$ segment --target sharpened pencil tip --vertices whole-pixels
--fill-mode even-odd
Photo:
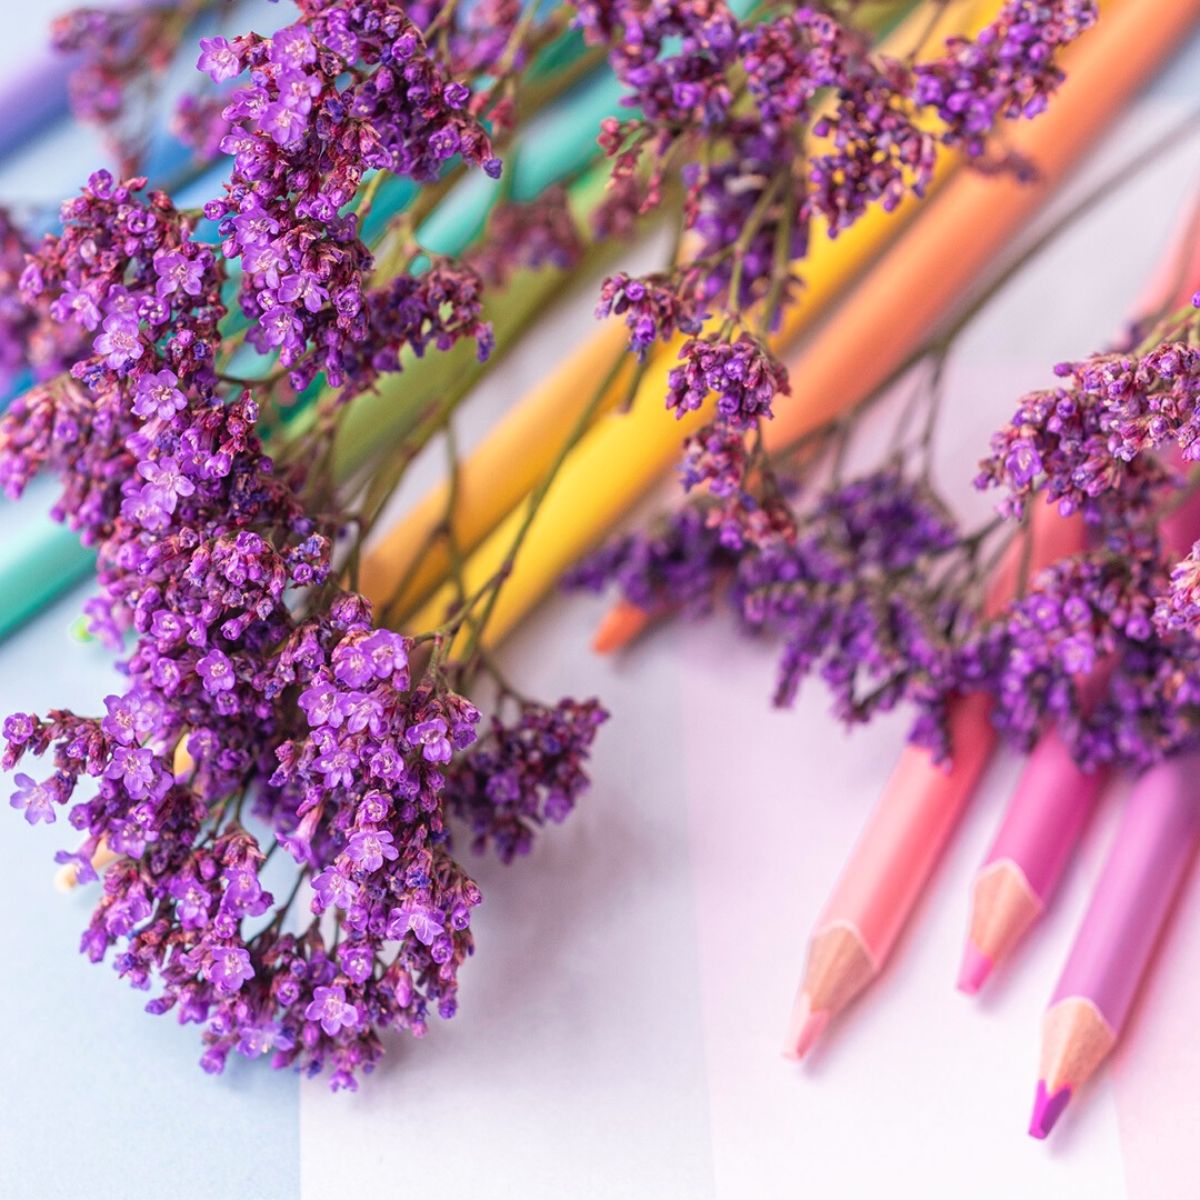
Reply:
[[[989,977],[994,965],[993,959],[979,950],[973,942],[968,940],[965,947],[957,982],[957,989],[970,997],[976,995]]]
[[[793,1007],[782,1051],[785,1057],[796,1060],[802,1059],[820,1036],[829,1020],[830,1014],[827,1010],[813,1010],[807,993],[802,992],[797,998]]]
[[[1070,1100],[1071,1090],[1070,1086],[1063,1086],[1052,1094],[1048,1093],[1044,1079],[1039,1081],[1028,1132],[1031,1136],[1040,1140],[1046,1138],[1053,1128]]]

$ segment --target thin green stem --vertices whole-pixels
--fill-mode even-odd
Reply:
[[[542,505],[561,469],[576,446],[590,427],[606,396],[626,364],[626,352],[623,348],[581,412],[551,465],[529,498],[522,521],[515,534],[500,568],[482,589],[487,595],[486,604],[478,619],[470,619],[471,631],[463,656],[463,661],[468,672],[484,631],[494,611],[498,598],[501,584],[511,571]]]

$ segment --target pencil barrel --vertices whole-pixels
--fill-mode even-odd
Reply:
[[[1130,796],[1091,901],[1052,1000],[1052,1004],[1073,996],[1090,998],[1113,1030],[1120,1032],[1200,838],[1200,754],[1190,754],[1150,769],[1139,781]]]
[[[985,866],[1006,859],[1018,865],[1036,898],[1044,903],[1053,892],[1104,787],[1107,776],[1105,771],[1083,772],[1077,766],[1068,746],[1053,729],[1041,738],[1029,758],[1003,822],[985,860]]]
[[[849,858],[819,923],[820,927],[840,920],[857,928],[878,965],[888,956],[980,777],[998,738],[989,718],[990,696],[974,694],[954,700],[949,717],[954,759],[948,767],[934,763],[928,751],[916,746],[907,747]]]

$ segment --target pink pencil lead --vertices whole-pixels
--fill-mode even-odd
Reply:
[[[1044,1080],[1039,1080],[1028,1132],[1032,1137],[1041,1140],[1047,1137],[1066,1108],[1071,1096],[1071,1088],[1067,1086],[1060,1087],[1054,1094],[1049,1094]]]
[[[989,976],[993,968],[993,959],[977,948],[974,943],[968,940],[966,944],[956,986],[958,990],[971,997],[978,993]]]
[[[830,1014],[827,1010],[813,1010],[807,992],[801,992],[797,997],[793,1007],[782,1052],[785,1057],[796,1060],[802,1059],[820,1036],[829,1020]]]

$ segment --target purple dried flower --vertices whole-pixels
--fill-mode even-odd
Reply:
[[[217,946],[210,953],[210,960],[205,969],[205,976],[214,986],[219,995],[231,995],[239,991],[243,984],[255,976],[248,952],[240,947]]]
[[[218,83],[232,79],[241,73],[244,68],[240,54],[224,37],[217,36],[212,38],[202,38],[199,42],[201,53],[196,64],[197,69],[209,75],[213,82]]]
[[[14,777],[17,789],[13,794],[10,802],[12,807],[24,811],[26,821],[32,825],[42,821],[53,824],[56,819],[54,805],[60,800],[50,781],[39,783],[26,774],[21,773]]]
[[[677,331],[693,335],[699,333],[706,315],[698,301],[690,305],[680,297],[677,288],[669,285],[663,277],[631,278],[622,271],[604,281],[596,317],[623,316],[630,331],[630,346],[642,359],[657,340],[670,341]]]
[[[517,269],[537,270],[549,267],[562,271],[572,269],[582,257],[584,246],[568,203],[568,193],[563,186],[555,184],[545,189],[535,200],[526,203],[504,202],[497,205],[490,214],[485,239],[468,257],[469,263],[489,287],[503,288]]]
[[[734,343],[692,339],[685,343],[678,354],[683,365],[670,372],[667,405],[678,417],[701,406],[711,392],[717,395],[717,412],[733,430],[747,430],[761,417],[771,417],[771,402],[777,394],[790,392],[785,370],[756,339],[744,334]]]
[[[51,42],[57,51],[74,55],[79,61],[67,78],[72,108],[77,118],[98,125],[118,157],[123,174],[132,174],[145,151],[147,142],[145,116],[128,103],[130,98],[155,94],[190,24],[179,19],[174,7],[154,0],[133,0],[115,7],[81,7],[55,18],[51,25]]]
[[[343,1028],[352,1029],[358,1024],[359,1016],[357,1008],[352,1004],[347,1002],[345,988],[339,985],[330,987],[317,986],[314,990],[314,999],[306,1006],[305,1015],[306,1019],[319,1022],[326,1035],[333,1037],[340,1033]]]
[[[535,826],[563,820],[590,783],[584,768],[598,727],[609,715],[594,699],[580,703],[566,698],[552,708],[522,703],[517,721],[511,725],[494,717],[489,733],[450,772],[446,791],[451,808],[470,825],[478,851],[492,843],[505,863],[529,850]]]

